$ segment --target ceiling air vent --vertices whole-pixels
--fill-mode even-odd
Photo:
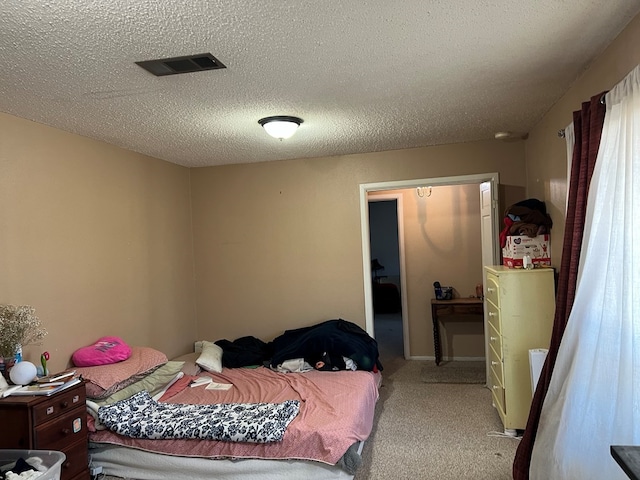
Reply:
[[[209,53],[178,57],[152,60],[136,62],[136,64],[157,76],[162,76],[187,73],[226,68],[226,66]]]

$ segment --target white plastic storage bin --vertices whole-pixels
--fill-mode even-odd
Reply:
[[[38,477],[38,480],[59,480],[61,472],[61,464],[65,461],[66,457],[64,453],[58,451],[36,450],[19,450],[0,450],[0,472],[5,473],[13,468],[18,459],[22,458],[28,463],[36,468],[33,469],[44,472]]]

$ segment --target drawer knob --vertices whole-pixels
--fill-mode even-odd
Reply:
[[[489,312],[489,317],[493,317],[498,315],[494,312]]]
[[[496,385],[494,385],[491,387],[495,390],[499,389],[500,387]]]
[[[490,340],[491,342],[495,342],[497,339],[498,338],[494,336],[490,336]]]
[[[488,287],[487,290],[489,292],[495,292],[495,289],[490,287]]]
[[[499,362],[493,361],[491,361],[491,364],[495,366],[499,365]]]

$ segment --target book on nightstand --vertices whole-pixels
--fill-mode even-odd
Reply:
[[[40,383],[23,386],[9,393],[10,396],[19,396],[32,395],[49,396],[66,389],[81,382],[81,378],[77,377],[64,382]]]
[[[71,377],[75,376],[76,372],[75,370],[71,371],[66,371],[61,373],[40,377],[36,379],[36,383],[41,383],[66,382]]]

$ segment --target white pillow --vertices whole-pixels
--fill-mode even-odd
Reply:
[[[197,364],[206,371],[219,373],[222,372],[222,359],[223,351],[221,347],[212,342],[202,341],[202,352],[196,361]]]

